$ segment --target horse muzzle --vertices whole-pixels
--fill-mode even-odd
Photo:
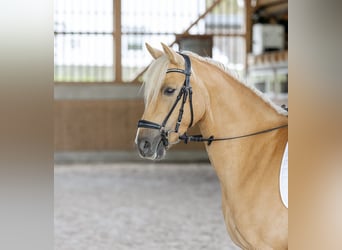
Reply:
[[[136,143],[139,153],[142,158],[144,158],[152,160],[158,160],[162,159],[165,155],[167,148],[163,139],[158,130],[144,129],[139,129],[137,134]]]

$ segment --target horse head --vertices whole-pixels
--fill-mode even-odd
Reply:
[[[164,158],[167,149],[179,142],[179,137],[185,133],[189,127],[193,126],[203,115],[205,111],[205,106],[203,84],[197,81],[191,64],[190,59],[187,55],[178,53],[166,45],[162,43],[163,51],[151,47],[150,45],[146,44],[147,49],[155,60],[151,63],[144,76],[145,111],[141,119],[138,124],[138,129],[135,141],[141,157],[154,160]]]

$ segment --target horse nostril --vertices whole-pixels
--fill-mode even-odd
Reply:
[[[148,140],[144,139],[143,141],[142,139],[139,145],[140,152],[144,155],[148,154],[151,148],[151,144]]]

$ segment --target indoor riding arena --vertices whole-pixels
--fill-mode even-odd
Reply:
[[[200,77],[195,72],[205,61],[199,62],[190,53],[189,78],[187,83],[186,61],[178,67],[173,65],[170,72],[165,72],[167,79],[183,79],[168,82],[171,86],[177,82],[186,89],[192,87],[193,92],[180,92],[180,101],[176,103],[177,88],[163,87],[155,94],[161,96],[154,104],[145,89],[156,90],[143,84],[158,58],[169,58],[170,63],[188,57],[174,52],[190,51],[204,58],[208,57],[229,69],[234,78],[258,92],[263,93],[262,100],[271,100],[274,109],[280,113],[285,112],[288,101],[288,65],[287,61],[288,1],[269,0],[95,0],[54,0],[54,7],[54,198],[54,250],[159,250],[164,249],[190,250],[230,250],[243,248],[248,239],[235,239],[226,227],[227,214],[241,211],[228,211],[224,207],[222,191],[234,183],[223,181],[213,163],[221,164],[235,161],[236,154],[227,152],[225,158],[215,159],[218,149],[209,158],[207,150],[223,142],[212,140],[221,137],[238,137],[236,141],[250,137],[266,135],[283,129],[283,123],[248,130],[233,132],[229,129],[215,137],[206,138],[204,126],[199,125],[204,119],[197,119],[200,112],[198,106],[208,101],[204,98],[199,100],[196,82]],[[169,107],[154,116],[152,110],[162,110],[164,98],[176,107],[171,111]],[[184,135],[183,130],[189,135],[203,135],[203,137],[176,137]],[[243,230],[238,221],[233,231]],[[230,120],[219,127],[223,128],[235,122]],[[157,139],[147,139],[149,135],[156,135]],[[206,75],[214,74],[214,70],[207,70]],[[177,120],[181,126],[173,130]],[[215,115],[223,117],[227,114],[223,112]],[[194,125],[188,129],[188,125],[192,120]],[[242,112],[244,104],[238,107]],[[183,105],[184,113],[179,110]]]

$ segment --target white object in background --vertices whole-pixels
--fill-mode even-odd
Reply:
[[[282,160],[280,171],[280,192],[282,201],[287,208],[288,208],[288,144],[287,142],[286,146]]]
[[[277,24],[254,24],[253,27],[253,54],[257,55],[263,53],[267,51],[276,50],[284,50],[285,36],[284,26]]]

